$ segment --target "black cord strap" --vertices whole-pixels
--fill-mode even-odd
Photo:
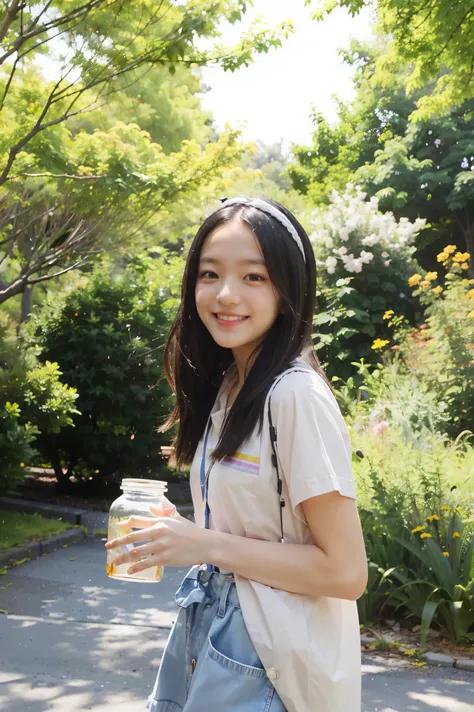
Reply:
[[[280,474],[278,453],[277,450],[277,432],[273,422],[271,410],[271,395],[274,389],[281,380],[289,373],[298,372],[308,373],[308,369],[291,368],[278,376],[274,382],[269,392],[268,405],[268,415],[270,438],[272,450],[272,455],[271,460],[277,475],[277,490],[279,498],[280,510],[281,542],[284,543],[283,516],[283,508],[285,507],[286,503],[283,493],[283,481]]]
[[[277,475],[277,491],[279,496],[280,510],[281,540],[282,544],[284,542],[283,519],[283,509],[286,504],[283,494],[283,481],[280,474],[278,453],[277,450],[277,432],[272,420],[271,407],[271,395],[275,387],[285,375],[295,372],[299,372],[308,373],[308,369],[291,368],[284,372],[277,377],[269,390],[268,407],[268,413],[269,429],[272,452],[271,460]],[[356,449],[356,455],[361,459],[365,456],[360,449]]]

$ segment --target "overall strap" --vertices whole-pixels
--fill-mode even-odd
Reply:
[[[294,367],[289,369],[277,376],[268,393],[268,403],[267,408],[269,425],[269,429],[272,452],[271,460],[277,475],[277,490],[279,498],[280,512],[281,542],[284,543],[283,518],[283,509],[286,503],[283,494],[283,481],[280,474],[279,459],[277,445],[277,432],[273,422],[271,410],[271,396],[275,388],[282,379],[287,375],[296,372],[310,373],[310,368],[305,368]]]

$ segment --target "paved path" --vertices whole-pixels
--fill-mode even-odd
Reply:
[[[146,697],[152,686],[169,630],[176,613],[173,594],[184,571],[168,568],[161,584],[136,584],[114,581],[105,575],[103,542],[90,537],[86,541],[9,570],[0,580],[0,587],[13,584],[0,592],[0,608],[8,610],[8,615],[0,616],[0,709],[4,712],[77,712],[85,710],[96,712],[145,712]],[[363,712],[474,712],[474,675],[458,670],[427,667],[415,670],[407,662],[364,655]]]

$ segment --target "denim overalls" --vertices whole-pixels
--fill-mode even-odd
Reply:
[[[151,712],[287,712],[270,679],[273,671],[264,669],[247,631],[240,606],[233,574],[227,574],[210,565],[194,566],[183,581],[175,597],[180,610],[166,646],[158,675],[147,705]],[[203,499],[206,505],[205,526],[209,527],[209,508],[207,498],[207,484],[211,466],[206,473],[205,463],[207,444],[210,428],[210,421],[206,429],[201,467],[201,484]]]
[[[188,573],[176,595],[176,602],[181,608],[168,641],[154,688],[147,705],[151,712],[287,712],[260,661],[246,629],[238,599],[234,576],[196,566]]]

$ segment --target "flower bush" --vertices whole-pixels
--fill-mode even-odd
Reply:
[[[379,356],[372,347],[375,337],[382,343],[392,334],[382,316],[390,309],[404,314],[410,324],[415,325],[421,313],[420,301],[406,288],[408,277],[418,266],[412,256],[415,248],[412,244],[415,237],[424,225],[423,219],[412,222],[402,218],[398,223],[392,214],[379,212],[377,197],[367,201],[364,193],[358,188],[349,187],[342,196],[334,191],[331,204],[314,212],[311,218],[311,236],[319,269],[318,308],[314,318],[314,341],[321,361],[326,364],[328,374],[348,378],[355,372],[351,362],[364,358],[368,362],[376,362]]]
[[[444,280],[439,279],[437,272],[415,273],[408,280],[408,284],[425,309],[425,321],[420,326],[411,329],[404,315],[392,315],[388,324],[392,329],[392,338],[382,344],[374,340],[373,349],[387,349],[387,344],[392,343],[389,348],[400,352],[408,370],[424,384],[424,388],[434,394],[438,409],[445,409],[447,418],[444,426],[449,434],[454,436],[466,429],[472,429],[474,421],[474,280],[466,278],[470,257],[469,253],[457,251],[455,245],[448,245],[438,256],[438,260],[443,266],[446,272]]]
[[[369,264],[379,275],[384,272],[390,280],[396,267],[407,264],[415,250],[413,243],[415,238],[425,225],[425,219],[417,219],[413,223],[402,217],[398,222],[390,211],[383,213],[378,210],[379,201],[375,196],[366,201],[366,195],[359,186],[355,187],[349,184],[344,195],[333,190],[331,204],[314,212],[310,219],[312,231],[310,237],[314,244],[318,265],[325,268],[328,275],[344,276],[366,272]]]
[[[413,625],[421,621],[421,647],[425,645],[429,628],[434,623],[458,642],[474,640],[474,535],[473,525],[474,483],[471,476],[474,466],[474,450],[467,435],[454,443],[433,433],[430,439],[425,435],[423,446],[404,443],[396,427],[392,425],[380,431],[372,429],[370,413],[359,414],[359,418],[353,419],[353,437],[364,457],[354,461],[359,507],[369,563],[369,578],[365,593],[358,602],[360,619],[365,624],[397,613]]]

